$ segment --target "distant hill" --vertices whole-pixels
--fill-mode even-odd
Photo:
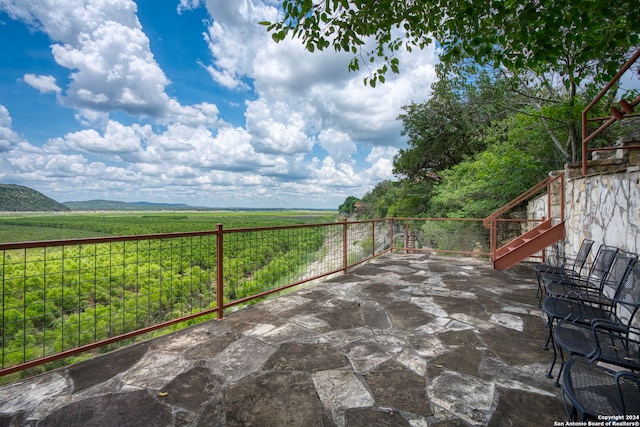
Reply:
[[[67,207],[74,211],[143,211],[147,210],[151,211],[166,210],[203,210],[201,211],[214,210],[211,208],[190,206],[185,204],[157,203],[143,202],[127,202],[108,200],[90,200],[88,201],[71,201],[62,203]]]
[[[22,212],[27,211],[70,211],[70,208],[56,201],[33,189],[24,186],[11,184],[0,184],[0,211]]]

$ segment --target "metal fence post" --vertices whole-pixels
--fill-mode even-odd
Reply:
[[[376,224],[375,220],[371,222],[372,226],[371,236],[372,242],[372,251],[371,256],[375,256],[376,250],[375,230],[375,226]]]
[[[409,253],[408,246],[409,248],[409,227],[408,223],[406,223],[404,224],[405,232],[405,243],[404,245],[405,249],[405,253]]]
[[[389,220],[390,228],[389,234],[390,238],[390,242],[389,249],[390,253],[393,254],[394,248],[394,219],[392,216]]]
[[[343,274],[347,274],[348,267],[347,246],[347,219],[346,216],[343,220]]]
[[[224,316],[224,291],[223,282],[224,278],[223,271],[223,224],[219,223],[215,226],[217,231],[216,238],[216,287],[217,309],[217,319],[222,320]]]

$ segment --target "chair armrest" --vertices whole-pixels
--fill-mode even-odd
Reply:
[[[640,402],[640,373],[628,371],[620,371],[615,374],[614,378],[618,389],[619,398],[622,405],[623,413],[622,415],[632,414],[637,415],[640,407],[637,402]]]
[[[640,356],[638,353],[640,345],[640,328],[616,322],[603,319],[594,319],[591,325],[594,335],[597,349],[589,356],[593,360],[598,359],[632,370],[640,370]]]
[[[606,319],[593,319],[591,323],[591,327],[595,335],[600,331],[604,331],[622,333],[626,333],[635,328],[624,324]]]
[[[615,374],[615,378],[616,382],[619,382],[620,378],[629,378],[635,381],[639,381],[640,379],[640,373],[636,372],[628,371],[619,371]]]
[[[577,304],[590,305],[588,306],[603,308],[608,307],[612,307],[615,301],[609,298],[596,291],[584,289],[585,290],[573,290],[568,292],[561,297],[571,300],[575,300]]]

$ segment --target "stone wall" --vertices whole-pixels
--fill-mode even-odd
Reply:
[[[594,159],[589,162],[588,173],[583,177],[580,163],[565,165],[565,214],[566,236],[563,247],[557,249],[569,254],[576,254],[583,239],[588,238],[594,240],[596,249],[601,244],[615,246],[623,250],[640,254],[640,149],[630,149],[599,152],[594,153]],[[529,204],[528,214],[530,218],[540,218],[546,211],[547,195],[532,200]],[[619,142],[620,145],[640,145],[640,135],[635,135]]]
[[[566,227],[566,249],[572,248],[571,253],[576,253],[583,238],[591,238],[597,245],[604,244],[614,246],[624,250],[640,253],[640,170],[631,171],[627,171],[603,175],[588,176],[583,178],[568,179],[565,185],[566,205],[565,209]]]
[[[547,202],[548,198],[546,194],[543,194],[529,201],[527,207],[527,219],[540,219],[547,216]]]

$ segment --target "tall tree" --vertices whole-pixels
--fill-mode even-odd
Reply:
[[[508,109],[518,108],[518,103],[509,97],[509,84],[507,80],[487,71],[468,66],[461,74],[461,67],[454,68],[441,65],[437,67],[439,79],[434,83],[432,97],[424,103],[412,103],[403,107],[404,113],[398,117],[403,123],[403,135],[408,136],[408,149],[400,149],[394,160],[394,172],[411,180],[438,179],[437,173],[458,163],[466,157],[484,149],[486,145],[482,137],[492,120],[504,116]]]

